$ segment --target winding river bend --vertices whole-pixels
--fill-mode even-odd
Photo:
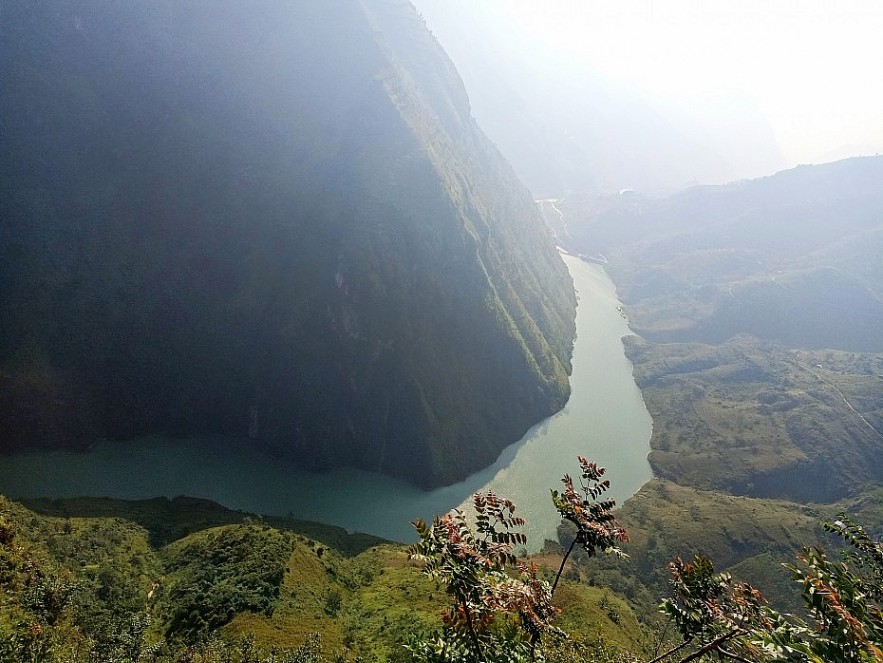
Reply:
[[[325,522],[405,542],[416,538],[410,521],[418,517],[426,519],[460,505],[465,507],[474,491],[491,489],[517,503],[518,513],[527,519],[528,550],[537,550],[546,538],[554,538],[557,522],[549,496],[549,488],[558,488],[563,473],[578,474],[577,454],[606,466],[613,486],[609,494],[620,503],[633,494],[652,476],[648,462],[651,421],[623,350],[621,337],[630,333],[613,285],[601,267],[564,255],[579,297],[571,398],[563,410],[530,429],[521,440],[506,449],[494,465],[457,484],[426,492],[386,476],[348,469],[313,475],[275,459],[241,449],[236,440],[202,439],[182,441],[152,438],[123,443],[98,443],[89,453],[35,452],[0,458],[0,492],[12,498],[98,496],[134,499],[185,494],[211,499],[233,509]]]

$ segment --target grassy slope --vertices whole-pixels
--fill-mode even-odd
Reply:
[[[152,546],[161,547],[194,532],[221,525],[242,523],[247,520],[256,520],[278,529],[296,532],[340,551],[346,555],[355,555],[373,546],[384,543],[384,539],[364,533],[349,533],[343,528],[331,525],[276,516],[260,516],[231,510],[209,500],[179,496],[170,500],[162,497],[152,499],[131,501],[108,498],[79,498],[58,500],[42,499],[22,500],[23,504],[32,510],[43,515],[63,517],[124,518],[137,523],[148,531]]]
[[[50,634],[58,651],[84,650],[98,642],[110,642],[145,610],[153,617],[146,641],[166,640],[178,646],[207,637],[218,628],[223,641],[240,642],[251,635],[259,649],[298,647],[312,634],[319,634],[326,655],[361,656],[366,660],[401,660],[403,641],[439,626],[449,600],[442,589],[423,575],[402,546],[386,544],[344,552],[288,529],[277,529],[242,514],[224,513],[217,506],[188,500],[131,502],[133,518],[156,526],[160,512],[184,536],[161,547],[151,545],[152,532],[135,522],[116,517],[78,517],[73,513],[109,512],[124,516],[127,503],[104,500],[75,500],[52,503],[52,509],[67,516],[45,516],[0,497],[0,522],[15,530],[14,544],[0,544],[2,567],[18,569],[17,581],[0,573],[6,599],[0,607],[0,641],[16,631],[19,622],[44,624],[44,634]],[[557,623],[576,638],[590,644],[604,641],[620,650],[641,651],[644,636],[629,605],[606,590],[566,581],[561,586],[556,600],[563,611]],[[60,579],[80,586],[75,599],[59,607],[59,618],[51,624],[29,607],[23,570],[35,564],[48,580]],[[249,522],[206,526],[209,520],[235,516]],[[538,560],[550,576],[560,560],[552,556]]]
[[[645,615],[651,614],[659,600],[666,595],[669,576],[666,565],[676,556],[688,559],[699,553],[710,558],[720,570],[740,567],[751,572],[737,577],[755,582],[779,605],[796,606],[796,596],[779,582],[788,578],[776,565],[794,560],[802,546],[825,540],[819,521],[837,512],[833,507],[800,505],[787,501],[739,497],[716,491],[703,491],[655,478],[623,505],[619,516],[630,532],[629,560],[614,563],[601,559],[588,566],[594,584],[611,587],[641,605]],[[759,573],[757,565],[762,558],[767,575]],[[775,586],[769,583],[770,578],[777,580]]]
[[[692,343],[653,344],[632,336],[625,345],[654,424],[649,459],[657,477],[624,504],[619,515],[632,536],[627,563],[611,565],[600,559],[587,567],[593,583],[609,586],[633,600],[648,617],[667,590],[667,564],[676,554],[688,559],[698,552],[712,559],[719,570],[729,569],[736,578],[755,583],[773,603],[788,611],[800,608],[799,596],[781,564],[794,561],[803,546],[831,542],[818,524],[844,510],[874,530],[882,524],[879,461],[883,440],[872,428],[880,429],[882,356],[874,354],[824,350],[793,350],[742,335],[719,345]]]
[[[883,391],[881,387],[883,355],[829,350],[792,350],[744,336],[716,346],[692,343],[658,345],[631,338],[626,345],[636,377],[654,421],[650,460],[656,474],[684,485],[758,496],[829,502],[853,495],[883,480],[883,468],[878,461],[883,450]]]
[[[307,634],[317,631],[331,651],[342,651],[363,656],[368,660],[395,660],[402,652],[401,645],[413,637],[439,627],[449,599],[441,586],[422,575],[418,565],[408,560],[406,551],[400,546],[386,545],[373,548],[347,560],[332,550],[320,551],[315,545],[305,541],[294,548],[273,615],[241,613],[224,629],[226,637],[236,638],[252,632],[260,642],[289,646],[300,643]],[[575,638],[597,643],[603,641],[619,650],[637,652],[644,646],[644,636],[634,612],[627,602],[604,589],[565,581],[556,596],[556,604],[563,610],[556,624]],[[548,575],[561,559],[549,558]]]
[[[669,577],[666,565],[676,556],[688,559],[699,553],[711,559],[718,570],[731,572],[735,578],[750,582],[760,589],[774,606],[785,611],[801,610],[802,604],[798,589],[781,564],[793,563],[804,547],[818,545],[829,548],[840,542],[823,531],[821,521],[835,519],[842,511],[864,524],[871,533],[883,533],[883,487],[872,487],[854,496],[830,503],[801,504],[793,501],[736,496],[720,491],[701,490],[661,479],[653,479],[621,507],[618,516],[628,530],[632,541],[625,547],[630,557],[623,561],[602,558],[580,563],[585,580],[598,586],[607,587],[628,598],[644,619],[651,620],[660,599],[667,595]]]

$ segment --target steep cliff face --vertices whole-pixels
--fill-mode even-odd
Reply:
[[[576,303],[569,278],[528,193],[474,123],[463,87],[452,65],[406,0],[369,0],[229,3],[156,1],[96,3],[72,1],[5,4],[0,22],[0,127],[0,377],[1,447],[79,445],[99,436],[123,438],[153,432],[181,435],[216,433],[241,435],[313,466],[350,464],[410,478],[427,485],[451,481],[488,463],[531,424],[565,404]]]

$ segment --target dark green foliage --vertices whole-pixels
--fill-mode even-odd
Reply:
[[[349,533],[341,527],[286,517],[272,516],[258,516],[231,510],[210,500],[180,496],[171,499],[162,497],[145,500],[122,500],[106,498],[40,499],[22,500],[23,504],[37,513],[59,517],[122,518],[136,523],[148,531],[152,547],[161,547],[195,532],[217,526],[242,523],[246,518],[257,519],[277,529],[295,532],[325,544],[348,556],[354,556],[372,547],[387,542],[379,537],[362,533]]]
[[[216,630],[241,612],[247,611],[272,614],[280,589],[286,566],[294,544],[293,535],[260,526],[240,525],[209,530],[196,537],[169,545],[162,554],[168,576],[164,582],[161,604],[167,635],[191,641]]]
[[[341,594],[337,589],[331,589],[326,596],[324,610],[331,618],[336,617],[341,608],[342,603]]]

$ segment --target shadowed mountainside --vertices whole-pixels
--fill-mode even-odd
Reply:
[[[124,438],[154,432],[178,435],[221,433],[246,437],[316,468],[347,464],[406,477],[427,485],[453,481],[490,462],[533,423],[562,407],[567,398],[575,300],[569,276],[528,193],[473,121],[463,83],[408,1],[217,4],[169,2],[95,3],[70,1],[4,5],[1,32],[0,158],[0,406],[3,448],[85,446],[97,436]]]

